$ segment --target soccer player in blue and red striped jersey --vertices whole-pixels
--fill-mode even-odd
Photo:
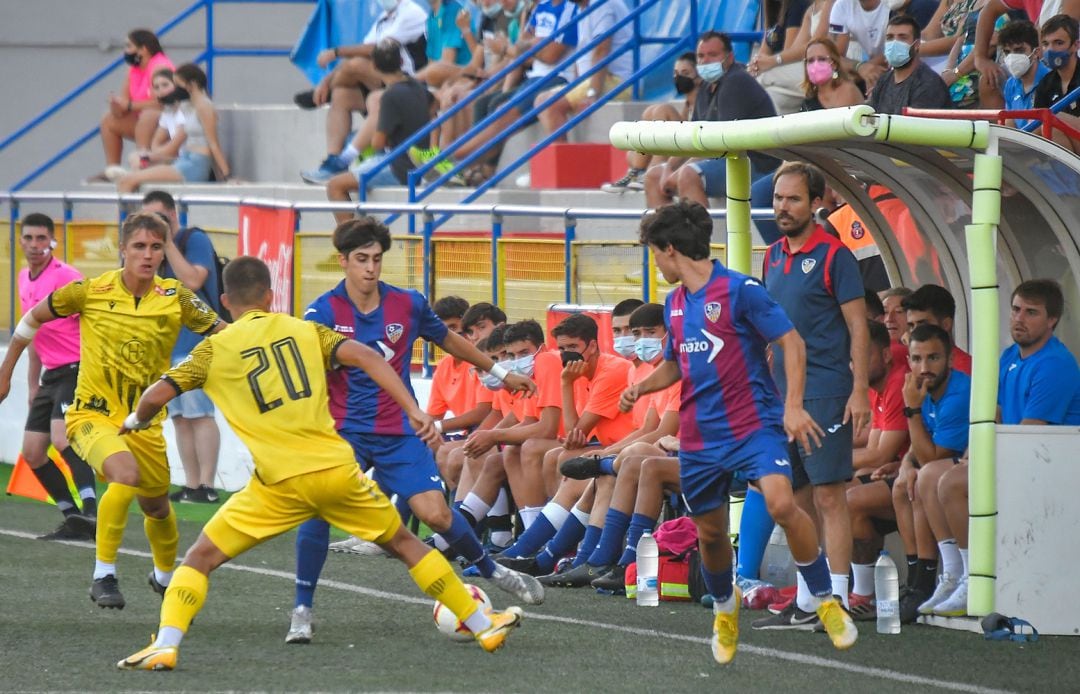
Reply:
[[[339,434],[352,445],[357,461],[365,472],[373,468],[375,480],[388,496],[396,495],[419,519],[444,538],[454,551],[476,565],[482,575],[526,602],[538,605],[543,599],[543,588],[533,578],[496,565],[484,551],[471,526],[460,513],[447,505],[438,468],[430,449],[418,438],[402,408],[362,370],[349,368],[328,374],[329,406]],[[317,298],[305,312],[305,318],[326,326],[379,352],[401,377],[411,393],[410,368],[414,342],[421,338],[441,346],[446,352],[500,378],[508,391],[535,392],[535,385],[528,377],[507,372],[463,337],[448,330],[421,293],[380,282],[383,255],[391,247],[388,227],[368,216],[343,222],[333,231],[333,242],[346,277],[333,289]],[[297,539],[296,597],[292,623],[286,642],[307,643],[311,638],[311,610],[315,587],[328,551],[330,525],[318,518],[301,525]]]
[[[814,595],[816,611],[837,649],[852,647],[858,636],[853,622],[832,595],[828,569],[812,520],[795,504],[786,442],[795,440],[808,449],[825,435],[803,407],[805,345],[785,314],[757,279],[734,272],[709,258],[712,221],[704,207],[686,202],[661,208],[641,221],[641,242],[648,245],[665,280],[682,284],[666,298],[665,317],[669,337],[664,360],[647,379],[625,390],[620,405],[628,411],[640,396],[671,386],[681,378],[679,477],[684,501],[698,529],[703,578],[714,599],[713,657],[723,665],[735,657],[741,592],[734,585],[731,547],[728,532],[728,494],[733,475],[758,482],[770,513],[785,530],[793,557]],[[783,347],[788,391],[784,402],[770,374],[765,353],[768,343]]]

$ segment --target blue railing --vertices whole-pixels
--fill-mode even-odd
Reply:
[[[213,90],[214,60],[220,57],[275,57],[288,56],[291,49],[267,48],[218,48],[214,41],[214,6],[222,4],[312,4],[317,0],[197,0],[155,31],[158,37],[164,36],[200,10],[204,10],[206,48],[192,62],[205,63],[209,92]],[[2,140],[0,144],[0,152],[40,126],[54,115],[125,64],[122,56],[115,59]],[[20,190],[48,171],[95,136],[100,128],[94,125],[10,187],[12,191]]]
[[[1066,108],[1070,106],[1080,98],[1080,86],[1078,88],[1068,93],[1057,102],[1050,107],[1050,111],[1055,114],[1059,113]],[[1032,120],[1020,129],[1029,132],[1033,132],[1042,125],[1038,120]]]

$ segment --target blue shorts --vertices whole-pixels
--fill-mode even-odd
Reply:
[[[804,408],[825,433],[821,448],[815,448],[809,452],[805,451],[796,443],[788,444],[788,452],[792,465],[793,488],[799,489],[808,484],[821,485],[850,481],[853,477],[853,432],[852,423],[842,424],[848,398],[843,397],[813,399],[804,401]]]
[[[679,451],[680,477],[683,499],[690,516],[701,515],[720,507],[727,503],[733,477],[737,475],[741,480],[752,481],[771,474],[791,475],[791,465],[789,461],[785,435],[780,429],[763,429],[730,446],[717,446],[698,451]]]
[[[372,434],[353,434],[339,432],[353,448],[355,457],[364,473],[374,466],[375,470],[374,478],[387,497],[397,495],[399,499],[407,500],[418,494],[434,490],[443,493],[443,483],[434,457],[429,447],[414,435],[396,436]]]
[[[373,178],[369,178],[366,183],[368,189],[382,187],[391,187],[403,185],[401,181],[397,178],[392,169],[392,165],[388,164],[377,172]],[[362,175],[374,169],[376,165],[386,160],[386,153],[379,153],[364,159],[362,162],[353,172],[359,184]]]
[[[210,180],[211,164],[211,158],[207,155],[185,150],[180,152],[177,158],[172,165],[180,174],[185,182],[206,182]]]

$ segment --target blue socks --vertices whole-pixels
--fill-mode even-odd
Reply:
[[[740,524],[737,576],[750,579],[759,579],[761,566],[775,523],[768,513],[764,496],[753,488],[748,488],[747,491]]]
[[[617,563],[622,566],[627,566],[631,563],[636,561],[636,546],[643,533],[647,530],[652,530],[655,525],[655,519],[642,514],[635,513],[631,518],[630,522],[626,535],[626,543],[623,553]]]
[[[536,556],[537,563],[544,575],[552,572],[558,559],[569,553],[586,534],[586,528],[575,514],[571,513],[562,527],[540,552]]]
[[[443,538],[450,546],[470,563],[476,566],[481,575],[486,578],[490,578],[496,567],[494,561],[485,552],[480,542],[468,522],[458,510],[451,509],[452,522],[450,528],[442,534]]]
[[[600,459],[600,467],[604,475],[616,476],[616,473],[614,466],[615,456],[608,456]]]
[[[605,517],[604,527],[596,548],[587,559],[589,565],[598,567],[612,565],[615,561],[623,544],[624,538],[631,519],[627,514],[610,507]]]
[[[515,543],[504,551],[503,555],[509,557],[526,557],[536,554],[545,543],[556,535],[556,529],[546,515],[540,513],[529,527],[520,535]]]
[[[590,525],[585,528],[584,536],[578,548],[578,551],[573,561],[571,566],[575,568],[585,563],[592,553],[597,545],[603,530],[599,527]]]
[[[713,573],[707,570],[702,563],[701,571],[706,587],[713,598],[715,603],[721,603],[725,602],[732,596],[734,588],[733,581],[733,572],[730,566],[726,571],[719,573]]]
[[[797,563],[797,567],[812,595],[819,598],[829,598],[832,594],[832,584],[829,569],[824,552],[821,552],[813,562],[807,565],[802,565]]]
[[[311,608],[316,586],[328,553],[330,524],[320,518],[313,518],[300,525],[297,536],[296,545],[295,607],[306,606]]]

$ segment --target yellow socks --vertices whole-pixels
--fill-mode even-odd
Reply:
[[[170,503],[168,516],[162,519],[158,519],[148,516],[144,516],[144,529],[150,545],[155,567],[158,571],[166,574],[172,572],[175,564],[179,537],[175,512]]]
[[[446,560],[440,553],[433,549],[409,570],[410,575],[423,592],[444,604],[463,622],[478,610],[478,605]]]
[[[161,610],[159,631],[169,627],[176,629],[185,634],[193,619],[203,605],[208,591],[208,576],[188,566],[181,566],[175,572],[165,594]]]
[[[115,564],[118,551],[121,544],[130,506],[136,495],[136,487],[115,483],[110,483],[99,501],[97,513],[96,546],[96,558],[100,563]]]

